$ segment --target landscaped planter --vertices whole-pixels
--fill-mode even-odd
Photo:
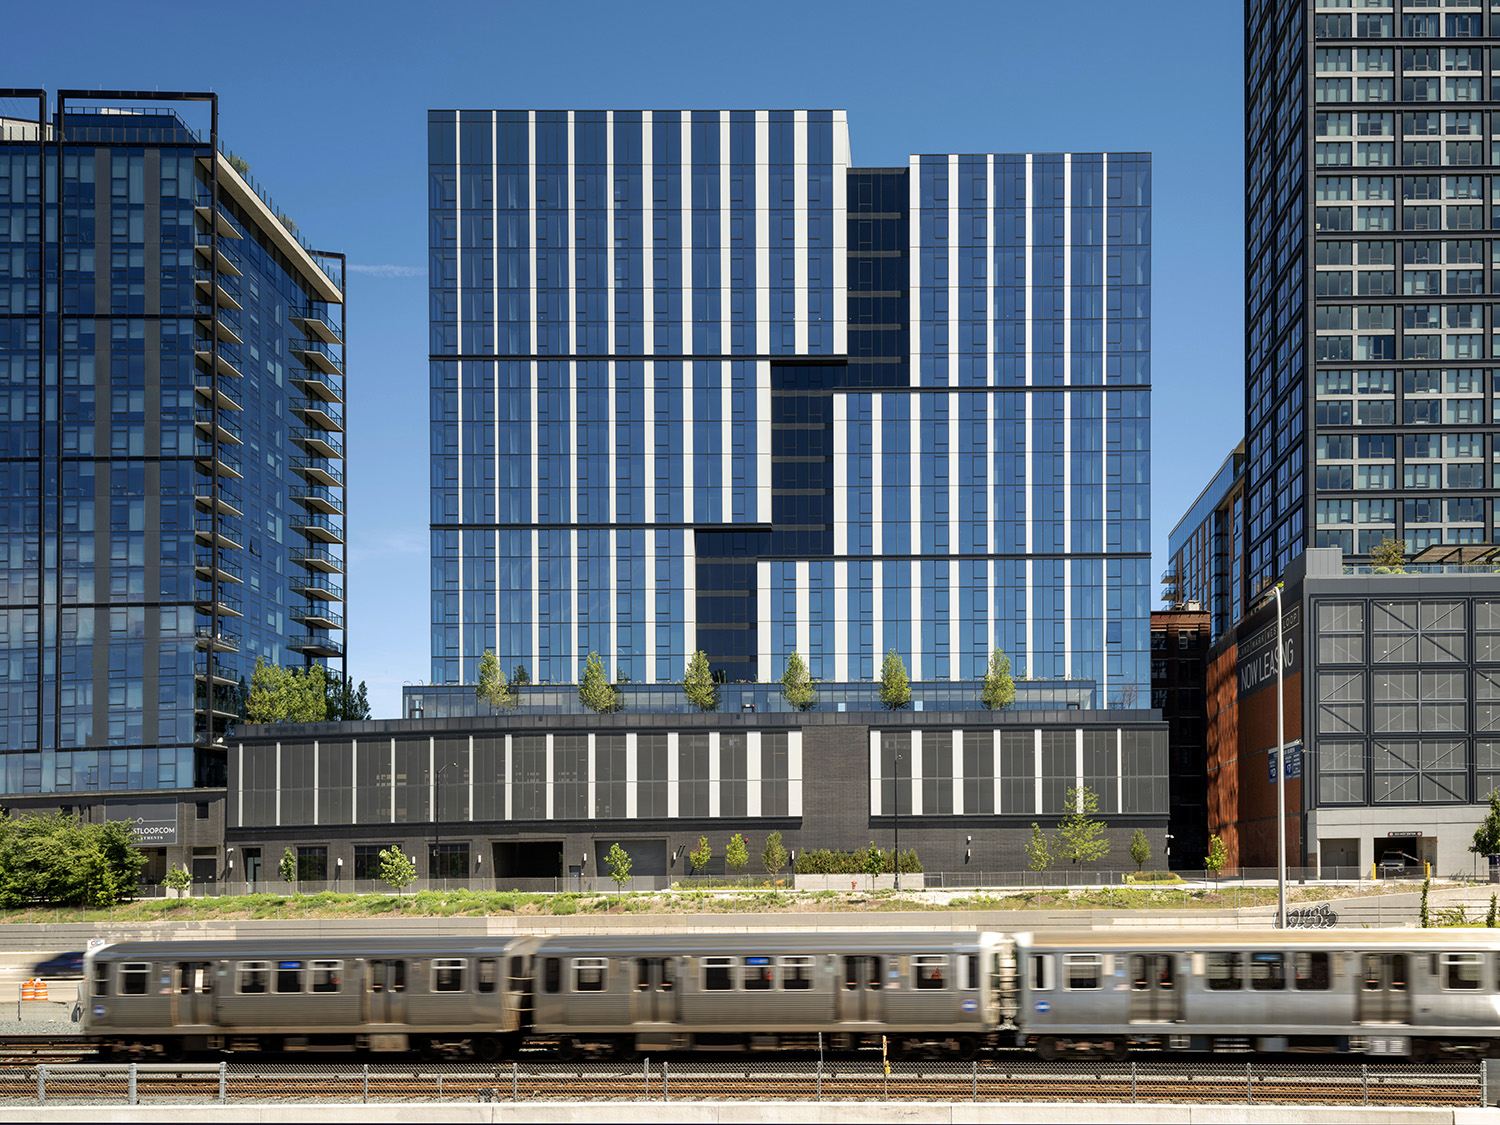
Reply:
[[[824,875],[796,874],[794,878],[794,889],[799,890],[824,891],[868,891],[894,889],[895,875],[870,876],[866,874],[852,875]],[[903,873],[901,877],[901,890],[906,891],[922,890],[925,886],[925,876],[921,873]]]

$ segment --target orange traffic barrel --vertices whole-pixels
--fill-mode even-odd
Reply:
[[[21,986],[20,1000],[24,1001],[28,1001],[36,999],[35,992],[35,982],[31,979],[27,979]]]
[[[45,1001],[48,999],[47,986],[43,980],[37,979],[33,983],[33,999],[39,1001]]]

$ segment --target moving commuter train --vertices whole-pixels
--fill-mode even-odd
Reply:
[[[1480,931],[1205,931],[1100,930],[1007,935],[986,932],[750,933],[722,935],[522,936],[492,939],[236,940],[114,944],[89,952],[80,995],[84,1032],[103,1052],[177,1057],[200,1052],[351,1051],[461,1054],[492,1062],[532,1046],[564,1058],[694,1049],[768,1050],[822,1043],[836,1050],[883,1044],[894,1052],[972,1056],[981,1049],[1020,1046],[1052,1059],[1064,1053],[1122,1058],[1134,1050],[1311,1051],[1419,1058],[1441,1054],[1500,1055],[1500,939]]]

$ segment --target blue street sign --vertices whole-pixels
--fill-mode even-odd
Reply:
[[[1287,769],[1286,776],[1288,780],[1301,778],[1302,774],[1302,742],[1298,740],[1287,744]],[[1272,748],[1268,753],[1268,778],[1271,784],[1275,784],[1277,780],[1277,764],[1278,752]]]

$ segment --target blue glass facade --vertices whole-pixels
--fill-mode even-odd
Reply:
[[[59,95],[57,116],[0,120],[0,468],[6,505],[0,552],[0,794],[183,788],[224,784],[223,751],[215,745],[238,717],[240,687],[259,657],[285,666],[342,657],[343,430],[343,259],[310,252],[217,149],[215,128],[201,136],[170,108],[73,108]],[[216,122],[216,102],[206,93],[153,99],[203,102]]]
[[[915,680],[973,680],[998,643],[1022,677],[1095,681],[1103,702],[1143,698],[1148,681],[1150,158],[1143,154],[913,156],[905,169],[852,169],[843,111],[433,112],[429,115],[432,440],[432,680],[471,683],[486,648],[540,682],[573,682],[591,650],[621,679],[654,684],[680,680],[695,649],[729,680],[775,680],[794,649],[822,681],[872,680],[893,647]]]

